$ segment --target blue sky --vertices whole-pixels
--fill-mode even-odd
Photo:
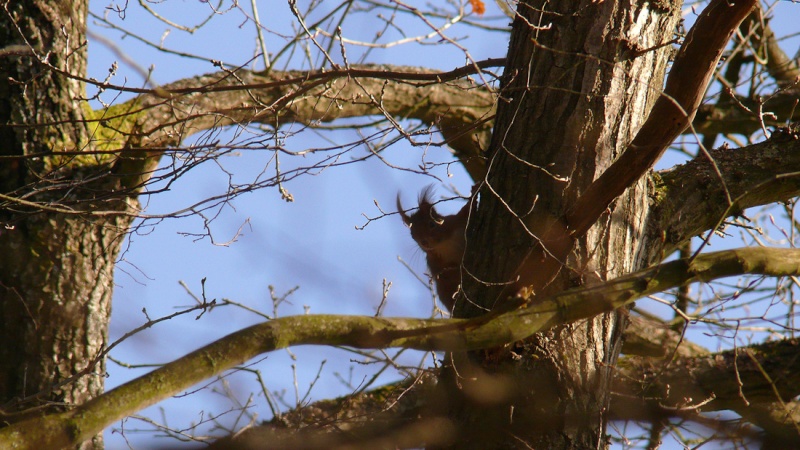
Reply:
[[[271,315],[270,285],[279,294],[300,286],[278,310],[281,315],[312,313],[374,314],[381,300],[383,279],[392,283],[384,315],[427,317],[433,312],[430,293],[397,258],[421,275],[425,270],[424,259],[399,219],[393,216],[370,222],[363,230],[357,229],[379,213],[375,201],[387,212],[394,211],[394,199],[399,191],[408,207],[422,188],[435,182],[439,194],[450,195],[449,186],[467,194],[472,182],[458,166],[439,167],[426,176],[398,171],[377,159],[326,170],[313,176],[303,176],[284,185],[296,201],[287,204],[275,188],[240,196],[227,205],[207,212],[214,241],[203,237],[205,222],[199,217],[145,223],[127,242],[118,264],[111,331],[112,341],[145,321],[143,307],[151,319],[168,315],[194,302],[179,281],[199,296],[203,277],[207,299],[228,299]],[[138,87],[143,85],[142,73],[152,68],[152,79],[157,85],[217,70],[209,60],[262,69],[249,2],[241,2],[239,11],[226,0],[205,26],[190,34],[157,19],[130,1],[123,19],[105,8],[112,2],[92,1],[91,11],[168,48],[193,54],[202,58],[184,58],[158,51],[91,18],[88,23],[96,38],[90,39],[90,76],[103,80],[112,61],[121,63],[113,83]],[[358,364],[364,358],[346,351],[321,347],[306,347],[271,353],[252,367],[262,371],[268,390],[281,393],[289,405],[302,398],[326,360],[307,402],[347,394],[382,366]],[[111,356],[128,364],[141,365],[168,362],[231,332],[262,320],[260,316],[237,307],[224,307],[203,315],[189,314],[161,324],[122,343]],[[147,214],[176,211],[226,190],[231,172],[237,182],[248,182],[275,168],[271,152],[247,150],[204,163],[171,185],[169,191],[147,198]],[[218,383],[193,394],[167,401],[140,413],[179,430],[235,407]],[[465,64],[465,52],[453,45],[433,45],[441,39],[431,38],[419,43],[369,51],[366,62],[451,69]],[[476,60],[506,56],[507,34],[500,32],[481,32],[456,25],[446,32]],[[258,7],[269,52],[277,52],[297,24],[286,2],[260,2]],[[449,162],[451,158],[443,148],[416,146],[400,141],[384,154],[393,165],[414,168],[423,163]],[[191,27],[212,13],[208,2],[172,1],[149,5],[166,19]],[[238,373],[227,378],[229,392],[243,404],[255,390],[249,412],[267,420],[271,412],[251,373]],[[125,433],[106,432],[108,449],[168,444],[136,429],[153,429],[146,422],[130,419],[124,423]],[[287,138],[286,146],[296,150],[316,148],[359,140],[353,131],[300,132]],[[366,14],[342,25],[343,37],[370,42],[383,24],[376,17]],[[112,388],[152,368],[128,369],[109,361],[107,388]],[[798,7],[785,1],[772,24],[779,36],[797,28],[790,19]],[[407,36],[423,35],[431,31],[415,16],[397,14]],[[307,69],[300,52],[275,62],[275,68]],[[416,352],[403,352],[396,361],[413,367],[427,356]],[[309,158],[280,157],[282,171],[308,164]],[[508,23],[490,2],[487,14],[499,28]],[[358,62],[359,46],[347,46],[349,62]],[[388,370],[377,384],[400,378],[396,371]],[[798,49],[797,37],[783,43],[792,55]],[[223,142],[234,138],[232,129],[213,137]],[[398,31],[389,28],[382,42],[400,38]],[[108,102],[125,100],[108,91],[102,98]],[[219,419],[227,425],[233,423],[236,412]],[[338,46],[331,53],[333,59],[342,62]],[[442,9],[450,11],[454,8],[440,1]],[[664,168],[674,164],[675,159],[662,162]]]

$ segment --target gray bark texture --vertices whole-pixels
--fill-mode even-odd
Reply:
[[[59,72],[84,74],[86,65],[86,1],[24,1],[4,3],[0,19],[0,49],[19,49],[19,54],[5,54],[0,69],[0,155],[6,158],[0,164],[0,177],[3,227],[0,231],[0,367],[0,408],[6,421],[19,420],[14,414],[22,410],[50,412],[79,404],[102,393],[105,368],[104,359],[95,359],[106,344],[115,258],[128,224],[128,219],[93,217],[81,213],[98,208],[122,210],[127,208],[126,201],[105,202],[103,193],[114,188],[115,179],[107,177],[93,182],[109,167],[79,165],[74,157],[64,157],[55,162],[29,156],[36,153],[86,150],[89,138],[82,109],[75,106],[84,93],[82,83]],[[24,203],[7,201],[9,197],[69,206],[50,210],[26,207]],[[97,437],[83,448],[102,447],[102,438]],[[88,372],[70,383],[60,384],[81,371]]]
[[[570,247],[544,247],[544,263],[560,268],[538,278],[528,303],[571,287],[600,283],[654,264],[694,235],[717,227],[719,221],[748,207],[797,196],[800,181],[773,176],[779,170],[798,170],[797,129],[740,151],[713,150],[714,165],[702,157],[667,174],[643,176],[609,205],[588,231],[570,235],[568,219],[581,216],[573,207],[595,181],[630,146],[664,89],[664,80],[681,11],[680,1],[534,0],[520,2],[498,95],[458,79],[463,73],[444,79],[424,69],[364,66],[307,74],[288,72],[221,72],[178,81],[97,113],[84,108],[87,2],[30,0],[3,3],[0,16],[0,196],[0,352],[0,427],[43,413],[69,409],[102,394],[114,261],[138,207],[134,195],[148,182],[164,149],[199,131],[238,123],[296,121],[309,124],[376,114],[414,118],[437,127],[479,185],[477,209],[471,212],[454,316],[471,319],[513,304],[520,267],[528,267],[530,250],[562,232]],[[609,418],[661,413],[648,403],[633,412],[612,411],[611,388],[628,320],[626,308],[557,327],[501,348],[446,355],[444,369],[409,380],[405,386],[321,404],[275,419],[287,428],[285,449],[318,442],[320,448],[357,443],[362,448],[424,445],[434,448],[483,449],[507,448],[576,449],[607,447],[606,425]],[[731,369],[711,367],[712,358],[698,349],[668,376],[685,381],[685,368],[710,367],[680,389],[705,395],[720,369],[729,377]],[[221,440],[216,448],[263,448],[263,437],[253,441]],[[294,429],[312,423],[333,423],[338,433],[316,432],[296,434]],[[656,395],[667,388],[630,382],[619,389]],[[630,379],[643,379],[653,370],[644,362],[625,368]],[[59,423],[62,443],[78,432]],[[763,421],[762,426],[785,429],[783,421]],[[82,448],[102,447],[98,436]],[[276,447],[274,428],[267,439]],[[658,340],[677,342],[675,334]]]
[[[669,45],[632,57],[633,50],[655,48],[671,39],[679,18],[680,6],[663,2],[524,2],[519,5],[521,16],[514,23],[485,184],[481,191],[480,205],[469,226],[468,245],[462,276],[465,292],[456,305],[456,316],[476,316],[494,307],[502,286],[511,282],[526,252],[547,227],[558,221],[585,189],[631,141],[661,91],[669,54]],[[454,357],[454,380],[449,397],[462,399],[451,406],[462,416],[468,431],[452,448],[516,448],[524,442],[532,448],[601,448],[606,445],[605,426],[612,369],[618,355],[625,323],[625,312],[616,312],[561,327],[505,349],[469,357],[477,371],[508,385],[496,395],[487,395],[479,386],[481,376],[459,378],[459,359]],[[641,180],[620,197],[577,245],[560,272],[542,293],[558,291],[593,279],[609,279],[642,267],[640,243],[642,226],[648,211],[648,185]],[[470,395],[470,384],[479,392]]]

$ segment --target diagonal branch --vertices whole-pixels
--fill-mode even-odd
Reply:
[[[775,133],[766,141],[739,149],[731,150],[723,147],[709,152],[709,157],[699,157],[685,164],[651,176],[655,189],[651,199],[653,203],[645,230],[646,240],[642,247],[647,253],[645,260],[654,263],[671,253],[683,242],[717,226],[722,219],[738,214],[751,207],[784,201],[800,195],[800,130],[789,128]]]
[[[743,30],[743,34],[747,37],[759,58],[764,60],[765,67],[769,73],[776,81],[779,87],[783,89],[794,89],[796,95],[800,81],[800,68],[797,61],[791,58],[781,49],[777,38],[769,23],[769,18],[763,16],[763,9],[759,3],[759,8],[750,16],[750,20],[746,21],[747,30]]]
[[[488,348],[519,340],[561,324],[577,321],[624,306],[638,298],[687,283],[749,273],[775,276],[800,275],[800,250],[784,249],[750,248],[700,255],[692,261],[679,260],[634,273],[594,287],[566,291],[525,308],[500,315],[488,321],[479,318],[470,320],[456,319],[442,320],[325,315],[291,316],[259,324],[234,333],[69,411],[22,422],[0,429],[0,447],[13,445],[19,449],[60,448],[81,442],[101,431],[109,424],[185,389],[205,379],[236,366],[260,354],[294,345],[337,345],[365,348],[401,347],[428,350],[459,350]]]
[[[711,2],[697,19],[675,59],[663,93],[656,102],[646,121],[626,150],[584,193],[567,216],[567,221],[571,234],[580,235],[586,232],[614,199],[649,170],[668,147],[688,126],[694,117],[716,68],[725,47],[736,29],[758,2],[754,0],[717,0]]]
[[[800,71],[797,61],[791,58],[781,49],[777,38],[764,14],[761,4],[740,26],[739,33],[742,37],[740,44],[747,44],[757,65],[763,65],[766,71],[775,81],[779,89],[773,93],[764,93],[760,95],[752,91],[749,96],[738,95],[733,88],[739,85],[738,80],[739,70],[746,57],[740,49],[731,57],[739,62],[732,67],[729,59],[728,77],[726,90],[717,104],[707,104],[700,107],[693,123],[692,132],[708,136],[714,136],[718,134],[734,134],[748,136],[766,126],[779,127],[790,121],[800,120],[800,110],[797,106],[800,89]]]
[[[748,136],[764,127],[782,127],[788,122],[800,120],[800,108],[798,108],[798,93],[792,89],[778,92],[758,100],[737,95],[732,101],[723,106],[712,104],[702,105],[699,109],[691,128],[686,130],[686,134],[710,135],[717,134],[728,134]],[[762,117],[759,117],[759,111],[763,111]]]
[[[737,359],[732,351],[713,353],[682,339],[682,335],[665,326],[659,327],[641,319],[633,318],[632,328],[651,339],[661,352],[658,358],[631,357],[623,348],[624,357],[617,363],[613,389],[615,393],[609,412],[609,419],[654,423],[675,418],[714,425],[714,419],[699,416],[700,412],[733,410],[746,420],[764,429],[766,439],[782,441],[784,448],[795,448],[800,441],[795,424],[799,423],[796,403],[776,401],[772,384],[785,400],[800,394],[800,359],[796,358],[799,343],[789,340],[772,342],[739,348]],[[383,432],[406,428],[401,424],[426,424],[432,421],[450,433],[453,424],[429,417],[426,405],[435,393],[436,375],[433,371],[370,391],[318,402],[308,406],[292,410],[270,421],[217,441],[211,448],[262,449],[265,442],[287,442],[282,448],[296,448],[304,443],[310,448],[331,448],[332,443],[345,440],[353,446],[355,438],[362,438],[378,426]],[[760,365],[775,383],[770,383],[757,369]],[[742,355],[753,354],[757,363]],[[666,360],[661,358],[674,354],[674,359]],[[367,444],[356,448],[375,448]],[[429,441],[419,438],[418,445]],[[746,398],[751,404],[747,406],[742,399]],[[690,407],[702,403],[702,408]]]
[[[574,239],[583,236],[613,201],[646,172],[691,122],[703,97],[725,47],[734,31],[755,6],[757,0],[713,0],[698,17],[676,57],[666,83],[665,90],[656,102],[644,124],[622,155],[596,180],[586,190],[567,213],[564,221],[554,220],[539,237],[541,242],[531,249],[515,274],[516,281],[507,287],[502,296],[528,296],[539,291],[551,281],[561,268],[574,244]],[[517,301],[504,303],[503,309],[516,307]]]
[[[626,358],[619,366],[613,389],[618,394],[612,405],[612,414],[616,419],[651,420],[673,417],[680,411],[692,413],[727,410],[735,411],[746,420],[764,429],[770,438],[782,441],[785,448],[795,448],[800,442],[800,431],[798,427],[796,407],[790,400],[800,395],[800,360],[797,356],[800,345],[796,340],[780,340],[712,354],[679,357],[667,364],[643,358]]]
[[[344,118],[374,116],[417,119],[440,129],[445,139],[473,176],[480,176],[483,169],[482,152],[489,134],[494,110],[495,94],[485,86],[480,86],[464,78],[490,67],[504,64],[504,59],[484,61],[447,72],[396,66],[354,66],[338,70],[317,72],[275,71],[265,74],[244,70],[229,70],[182,80],[154,90],[129,89],[119,86],[99,85],[105,89],[142,92],[140,96],[123,104],[94,112],[93,117],[106,140],[97,144],[114,149],[125,149],[119,162],[126,166],[117,171],[130,174],[141,173],[145,176],[134,180],[139,185],[145,182],[166,147],[177,146],[187,137],[202,131],[224,126],[259,123],[276,128],[284,124],[295,122],[312,125]]]

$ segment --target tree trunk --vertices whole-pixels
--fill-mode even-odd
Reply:
[[[533,1],[520,3],[513,28],[485,184],[480,193],[480,205],[469,226],[467,252],[462,273],[464,296],[458,299],[455,314],[462,317],[479,315],[503,302],[499,292],[510,283],[527,252],[548,227],[569,227],[562,220],[571,205],[592,181],[609,166],[630,141],[661,92],[673,34],[680,17],[680,3],[573,1],[561,2]],[[468,356],[471,362],[454,355],[452,373],[442,382],[458,400],[446,406],[451,416],[456,409],[462,430],[476,430],[463,433],[454,448],[601,448],[607,445],[605,418],[609,400],[609,385],[625,325],[625,313],[621,311],[563,327],[503,349]],[[642,179],[614,203],[586,235],[578,240],[558,276],[536,295],[551,293],[598,278],[609,279],[642,267],[639,244],[648,206],[648,185]]]
[[[20,411],[35,407],[48,412],[82,403],[103,392],[105,366],[102,358],[95,360],[106,344],[112,292],[114,261],[130,219],[114,215],[96,216],[85,214],[99,210],[124,210],[129,207],[128,199],[103,200],[102,190],[116,187],[113,177],[97,175],[109,173],[109,164],[96,157],[77,154],[91,149],[89,127],[85,121],[83,83],[62,73],[84,75],[86,66],[86,1],[17,1],[5,3],[0,19],[0,47],[7,51],[0,64],[0,182],[0,223],[0,334],[0,403],[7,422],[18,420]],[[57,384],[87,368],[89,373],[63,385]],[[83,448],[101,447],[103,441],[99,436]]]

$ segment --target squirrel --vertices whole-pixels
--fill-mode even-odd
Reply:
[[[459,288],[461,275],[460,266],[466,247],[465,231],[472,205],[478,204],[473,197],[454,215],[442,216],[435,210],[432,199],[433,186],[429,186],[420,193],[418,203],[418,210],[409,216],[403,209],[399,193],[397,197],[397,207],[403,221],[411,230],[411,236],[425,253],[431,278],[436,283],[437,293],[441,302],[446,306],[448,310],[452,311],[455,301],[454,297]]]

